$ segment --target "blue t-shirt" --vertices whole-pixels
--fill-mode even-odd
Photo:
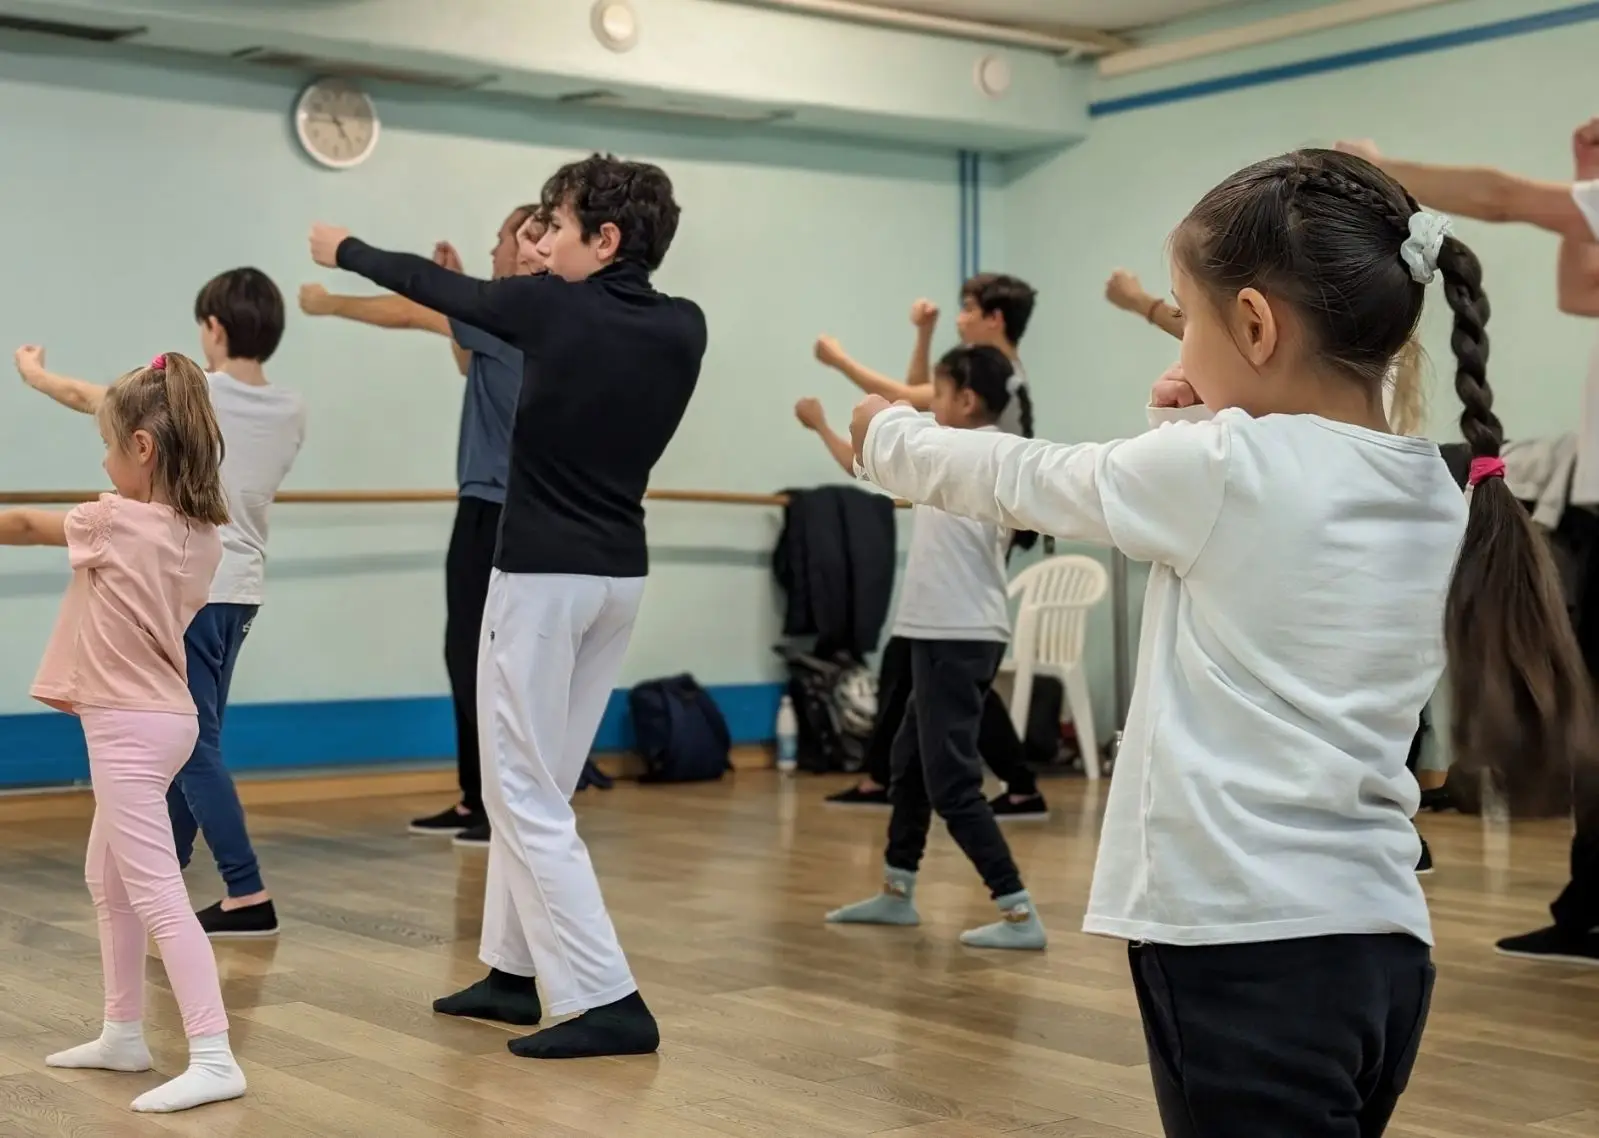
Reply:
[[[453,319],[449,321],[454,342],[471,353],[463,404],[457,463],[460,495],[503,504],[506,496],[511,433],[524,371],[524,353],[493,336]]]

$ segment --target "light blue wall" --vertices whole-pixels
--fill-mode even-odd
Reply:
[[[1203,192],[1236,169],[1270,153],[1352,137],[1374,137],[1390,153],[1427,161],[1496,165],[1547,178],[1570,179],[1569,133],[1598,110],[1592,82],[1599,53],[1599,4],[1565,5],[1465,0],[1421,12],[1104,82],[1095,103],[1148,92],[1173,97],[1142,109],[1097,116],[1086,141],[1065,153],[1008,161],[1004,237],[1010,266],[1039,287],[1043,312],[1023,349],[1039,395],[1040,433],[1066,441],[1112,438],[1141,430],[1149,383],[1175,358],[1176,342],[1105,304],[1103,284],[1115,267],[1130,268],[1157,294],[1169,288],[1164,241]],[[1523,228],[1460,222],[1459,232],[1481,256],[1493,305],[1491,374],[1497,410],[1512,433],[1525,437],[1572,430],[1596,331],[1593,323],[1559,315],[1555,305],[1555,238]],[[1568,11],[1573,21],[1543,30],[1189,98],[1183,86],[1202,79],[1223,85],[1263,68],[1297,64],[1310,71],[1330,55],[1448,33],[1431,46],[1472,39],[1471,29],[1547,9]],[[1090,676],[1103,719],[1111,713],[1109,612],[1100,612],[1092,631]],[[1425,343],[1438,368],[1450,366],[1447,311],[1436,294],[1425,319]],[[1435,380],[1429,427],[1436,437],[1456,438],[1452,388]],[[1275,14],[1303,4],[1281,3],[1240,9],[1233,18]],[[1143,578],[1135,566],[1131,609],[1135,640]]]
[[[663,162],[675,180],[685,221],[657,283],[701,301],[713,340],[697,397],[654,479],[656,486],[770,491],[834,478],[831,461],[790,414],[798,395],[823,392],[839,417],[853,404],[845,383],[810,360],[814,335],[829,329],[867,359],[900,360],[908,344],[905,311],[915,295],[953,296],[958,266],[956,155],[886,147],[560,114],[535,105],[398,90],[377,91],[385,126],[376,157],[352,173],[324,173],[299,157],[288,131],[293,77],[159,65],[129,53],[42,53],[31,40],[26,53],[0,41],[0,176],[8,199],[0,217],[0,346],[43,341],[57,370],[105,379],[163,349],[194,350],[193,293],[214,271],[248,262],[265,269],[288,293],[308,279],[359,292],[363,282],[314,269],[305,252],[306,227],[316,218],[338,222],[379,244],[426,250],[436,238],[454,239],[473,268],[486,272],[488,244],[509,206],[532,197],[553,167],[596,146]],[[301,701],[443,693],[441,561],[451,516],[447,506],[283,507],[275,512],[268,600],[235,679],[236,701]],[[269,374],[308,397],[310,438],[288,488],[449,487],[462,387],[443,341],[295,315]],[[771,680],[778,602],[767,563],[780,519],[764,509],[664,504],[650,510],[654,575],[623,680],[690,669],[708,683]],[[93,488],[103,485],[95,427],[14,383],[0,389],[0,488]],[[11,549],[0,560],[0,713],[29,711],[26,693],[66,578],[59,553]]]

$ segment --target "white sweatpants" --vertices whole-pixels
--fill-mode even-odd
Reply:
[[[637,989],[619,944],[570,803],[627,650],[646,579],[493,572],[479,650],[478,705],[485,806],[492,828],[479,959],[489,966],[514,975],[539,977],[546,1014],[560,1016],[615,1002]]]

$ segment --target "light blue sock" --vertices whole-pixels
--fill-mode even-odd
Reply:
[[[1003,918],[998,922],[963,932],[959,938],[962,944],[972,947],[1017,950],[1043,950],[1047,943],[1047,934],[1032,904],[1028,892],[1023,890],[995,899]]]
[[[919,915],[913,902],[916,873],[890,867],[886,867],[882,891],[872,898],[846,906],[828,913],[825,918],[828,923],[856,923],[907,926],[919,925]]]

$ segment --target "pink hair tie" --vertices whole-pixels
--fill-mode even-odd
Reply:
[[[1484,480],[1494,478],[1504,478],[1506,470],[1506,466],[1503,460],[1497,457],[1476,457],[1471,460],[1468,478],[1468,486],[1474,487]]]
[[[151,369],[159,371],[165,371],[167,364],[167,357],[165,353],[156,355],[149,365]]]

